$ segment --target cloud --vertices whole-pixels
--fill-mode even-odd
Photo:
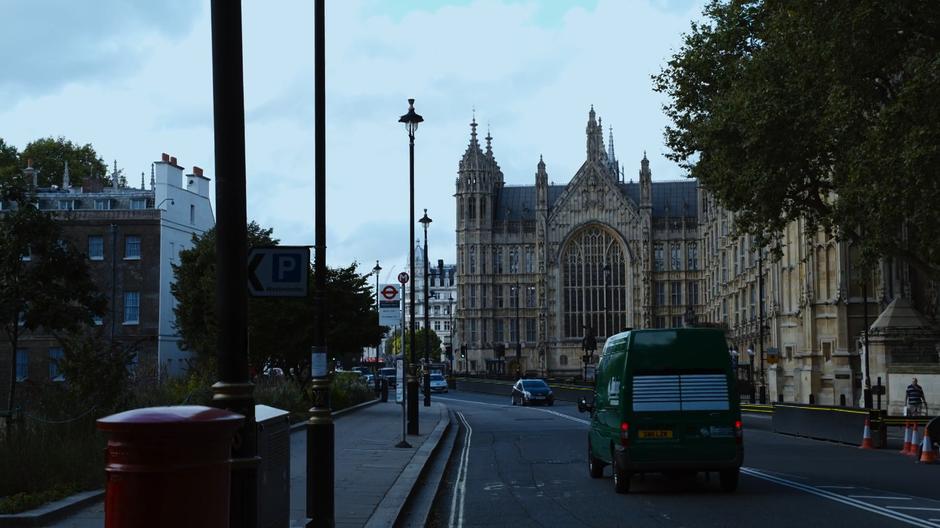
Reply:
[[[7,102],[55,91],[70,83],[91,82],[103,84],[133,73],[154,49],[154,41],[162,38],[175,39],[187,34],[192,29],[192,22],[203,8],[203,3],[196,0],[135,1],[117,0],[97,0],[93,3],[64,0],[31,0],[5,3],[0,24],[0,49],[9,50],[4,59],[5,74],[0,78],[0,94]]]

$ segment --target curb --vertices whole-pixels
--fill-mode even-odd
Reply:
[[[15,514],[0,514],[0,527],[6,528],[33,527],[43,526],[67,516],[68,514],[85,507],[104,498],[105,490],[101,489],[78,493],[62,499],[48,503],[32,510]]]
[[[408,464],[402,471],[398,478],[386,494],[366,523],[364,528],[376,528],[393,527],[398,521],[408,501],[414,493],[416,483],[421,477],[433,454],[451,423],[449,411],[446,405],[442,404],[441,416],[436,427],[417,451]]]
[[[75,494],[60,500],[51,502],[34,509],[14,514],[0,514],[0,528],[40,527],[67,516],[71,513],[103,499],[105,495],[105,489],[99,489]],[[380,402],[377,398],[332,413],[332,417],[336,419],[348,414]],[[302,421],[290,426],[290,432],[292,433],[305,427],[307,421]]]

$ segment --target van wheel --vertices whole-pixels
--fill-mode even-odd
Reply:
[[[631,475],[629,473],[618,466],[617,459],[612,452],[612,469],[615,492],[621,494],[625,494],[629,492]]]
[[[588,455],[589,469],[589,473],[592,478],[601,478],[603,475],[603,469],[605,465],[602,461],[594,457],[592,450],[590,446],[590,441],[589,439]]]
[[[511,396],[511,402],[512,406],[515,406],[516,404],[516,400],[515,396]]]
[[[739,469],[719,471],[719,476],[720,486],[723,491],[728,492],[734,492],[738,486],[739,478]]]

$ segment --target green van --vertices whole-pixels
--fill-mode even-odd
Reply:
[[[724,331],[713,328],[627,330],[608,339],[597,367],[593,402],[579,401],[579,411],[591,413],[591,423],[588,435],[588,456],[590,477],[600,478],[606,465],[612,465],[615,490],[619,493],[629,492],[631,474],[650,472],[682,472],[719,471],[721,489],[731,492],[736,489],[743,458],[743,435],[739,400]]]

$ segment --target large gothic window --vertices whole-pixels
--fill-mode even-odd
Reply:
[[[605,337],[622,331],[627,325],[627,302],[626,261],[621,244],[608,231],[596,226],[585,228],[569,241],[562,254],[563,332],[567,338],[584,337],[587,327],[592,328],[596,336]]]

